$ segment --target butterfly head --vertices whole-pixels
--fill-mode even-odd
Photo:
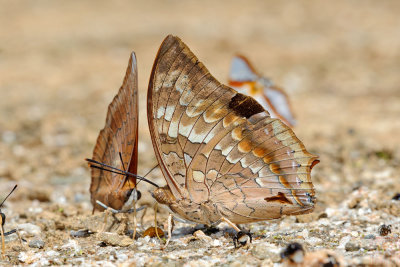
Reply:
[[[134,202],[138,201],[141,197],[141,192],[139,191],[135,188],[131,189],[130,189],[123,191],[121,195],[124,196],[123,205],[121,210],[124,210],[132,208]]]

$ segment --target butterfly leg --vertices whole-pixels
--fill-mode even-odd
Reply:
[[[140,218],[140,222],[141,228],[143,231],[143,227],[144,223],[143,225],[144,217],[146,215],[147,211],[147,206],[143,206],[144,208],[144,210]]]
[[[5,250],[5,238],[3,226],[3,220],[1,215],[0,217],[0,227],[2,247],[2,258],[5,259],[5,254],[4,256]]]
[[[235,247],[242,247],[240,246],[247,247],[252,241],[252,236],[250,232],[241,230],[237,225],[233,223],[228,219],[222,216],[221,221],[225,222],[229,225],[236,230],[237,233],[236,234],[233,239],[233,240]]]
[[[132,237],[133,241],[134,240],[136,235],[137,229],[137,223],[136,212],[137,214],[136,205],[136,200],[133,205],[134,205],[133,219],[134,221],[134,231]]]
[[[168,217],[168,238],[164,247],[165,248],[167,247],[171,239],[172,235],[173,225],[174,227],[173,219],[173,215],[170,213]]]
[[[157,215],[158,203],[155,203],[154,208],[154,218],[155,232],[157,237],[160,241],[161,243],[162,241],[160,235],[159,237],[157,222]]]

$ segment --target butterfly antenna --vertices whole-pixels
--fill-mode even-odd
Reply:
[[[123,170],[123,171],[127,171],[126,170],[123,159],[122,158],[122,154],[123,153],[119,152],[119,155],[121,163]],[[127,176],[126,174],[124,179],[127,179],[128,178],[128,174]],[[128,180],[128,183],[130,187],[130,180]]]
[[[123,161],[121,152],[119,152],[119,155],[123,169],[125,172],[126,170],[126,169],[124,165],[124,162]]]
[[[140,180],[142,180],[158,188],[159,186],[155,183],[141,176],[125,171],[119,169],[109,165],[99,162],[95,160],[86,158],[85,160],[89,162],[89,167],[90,167],[106,171],[122,175],[126,175],[128,176],[135,177]]]
[[[150,169],[143,177],[145,177],[149,174],[155,169],[159,166],[158,163],[157,165]],[[140,181],[139,179],[139,181],[138,184]]]
[[[4,200],[2,202],[0,205],[1,208],[4,203],[8,198],[14,191],[17,187],[17,185],[14,186],[14,187]]]
[[[150,174],[153,170],[157,168],[159,165],[158,164],[156,165],[147,172],[143,177],[145,177]]]

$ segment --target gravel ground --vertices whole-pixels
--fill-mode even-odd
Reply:
[[[5,231],[17,228],[25,242],[21,244],[15,234],[6,237],[5,259],[0,260],[0,264],[64,265],[209,266],[282,266],[280,252],[291,242],[301,243],[311,259],[332,255],[343,266],[400,266],[400,201],[395,197],[400,191],[400,89],[400,19],[400,2],[396,1],[312,1],[134,1],[19,1],[0,0],[0,199],[6,196],[16,183],[18,188],[1,209],[7,216]],[[157,238],[143,237],[143,231],[154,224],[153,200],[147,192],[152,188],[140,184],[143,197],[139,204],[149,206],[138,226],[139,238],[135,241],[122,234],[127,229],[132,229],[131,218],[120,215],[108,220],[107,233],[102,233],[104,213],[92,214],[89,194],[90,174],[84,158],[90,157],[99,130],[103,128],[107,106],[120,87],[131,50],[137,53],[139,68],[140,109],[139,174],[144,174],[156,164],[146,123],[146,88],[154,58],[163,38],[170,33],[180,36],[219,80],[226,83],[231,57],[238,52],[247,55],[257,68],[288,90],[299,123],[294,130],[310,151],[320,156],[321,162],[313,170],[313,181],[317,191],[318,202],[315,213],[273,221],[245,225],[253,234],[253,244],[247,248],[234,249],[231,229],[223,223],[214,232],[195,225],[176,223],[171,242],[167,248]],[[168,213],[161,208],[157,215],[158,225],[164,229]],[[158,170],[148,177],[160,184],[166,183]]]

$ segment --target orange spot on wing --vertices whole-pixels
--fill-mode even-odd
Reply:
[[[266,152],[267,151],[262,148],[258,147],[253,150],[253,154],[258,157],[263,157],[261,156],[265,155]]]
[[[263,158],[264,163],[269,164],[273,159],[273,155],[268,155]]]
[[[252,147],[252,143],[249,140],[245,139],[241,141],[238,146],[240,152],[241,151],[243,153],[247,153],[251,151]]]
[[[223,120],[223,124],[225,128],[227,127],[239,118],[239,117],[236,116],[232,114],[228,114]]]
[[[280,170],[280,166],[277,164],[273,164],[273,163],[269,165],[270,170],[274,173],[276,174],[280,174],[281,173]]]
[[[241,140],[243,137],[242,132],[242,128],[240,127],[236,128],[232,131],[232,137],[236,140]]]
[[[281,184],[285,186],[286,188],[290,188],[289,182],[287,181],[285,177],[281,175],[280,177],[279,175],[279,180]]]

